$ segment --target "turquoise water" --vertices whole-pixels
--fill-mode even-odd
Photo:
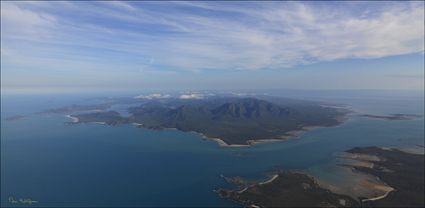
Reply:
[[[213,189],[230,186],[219,176],[241,176],[251,178],[265,178],[269,172],[278,169],[295,169],[309,171],[319,177],[328,178],[333,176],[319,167],[329,166],[334,160],[336,154],[354,146],[410,146],[424,143],[424,119],[401,121],[389,121],[364,118],[353,115],[351,119],[342,125],[331,128],[321,128],[310,131],[295,139],[285,142],[266,143],[249,148],[222,148],[212,141],[202,139],[199,135],[171,130],[163,131],[156,131],[137,128],[131,125],[109,126],[95,124],[63,125],[70,120],[62,115],[37,115],[32,113],[54,107],[59,107],[75,103],[84,104],[98,102],[87,95],[70,95],[12,96],[2,96],[1,129],[1,206],[11,206],[7,198],[30,198],[37,201],[39,206],[238,206],[233,203],[217,196]],[[423,98],[383,97],[352,98],[348,97],[322,97],[318,99],[350,105],[355,112],[380,114],[399,113],[414,113],[423,114]],[[30,116],[24,119],[5,122],[4,118],[18,114]]]

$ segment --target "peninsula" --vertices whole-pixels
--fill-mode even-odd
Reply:
[[[303,173],[285,171],[281,171],[266,182],[262,182],[250,185],[240,190],[230,190],[220,189],[217,191],[219,195],[237,202],[247,207],[360,207],[360,203],[356,200],[348,196],[334,193],[326,189],[319,186],[315,179]]]
[[[218,189],[219,195],[249,207],[348,207],[423,207],[425,198],[424,195],[424,155],[405,152],[397,149],[373,147],[365,147],[361,148],[357,147],[346,151],[351,159],[359,161],[359,164],[344,165],[362,173],[369,174],[377,178],[389,186],[388,191],[382,195],[369,198],[360,196],[356,199],[350,197],[350,193],[335,193],[319,185],[314,178],[303,173],[288,171],[281,171],[269,180],[265,182],[250,184],[245,183],[243,179],[239,177],[234,177],[236,179],[226,181],[239,185],[237,190]]]
[[[363,148],[354,148],[346,152],[353,154],[360,162],[366,162],[374,164],[369,166],[361,165],[351,165],[354,170],[375,176],[394,189],[383,196],[370,199],[362,199],[363,205],[373,207],[423,207],[425,198],[424,195],[424,155],[405,152],[397,149],[373,147],[367,147]],[[374,157],[379,159],[364,159],[367,158],[372,158]]]

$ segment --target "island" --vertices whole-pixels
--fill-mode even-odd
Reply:
[[[26,118],[26,116],[20,115],[16,115],[14,116],[6,117],[5,120],[8,121],[15,121],[20,120]]]
[[[46,111],[39,112],[39,114],[50,114],[67,113],[71,113],[81,111],[101,111],[110,108],[111,104],[109,103],[101,103],[103,104],[84,105],[79,105],[75,104],[63,107],[57,108],[53,108],[45,110]]]
[[[363,114],[362,113],[361,117],[364,117],[376,119],[393,120],[410,120],[423,117],[421,115],[411,114],[399,114],[381,115]]]
[[[345,109],[325,107],[318,103],[303,101],[286,100],[275,103],[261,99],[253,98],[213,98],[215,99],[195,100],[185,101],[173,99],[147,102],[137,107],[128,108],[132,116],[124,118],[120,116],[117,112],[110,111],[71,115],[78,119],[78,123],[97,122],[101,122],[112,125],[127,123],[133,123],[140,127],[159,130],[173,128],[181,131],[190,132],[197,132],[207,138],[213,139],[223,146],[248,146],[260,142],[268,141],[283,140],[296,136],[302,132],[317,127],[328,127],[335,126],[343,122],[346,116],[349,111]]]
[[[405,152],[400,150],[391,148],[369,147],[357,147],[346,151],[350,159],[359,161],[359,163],[349,164],[343,165],[352,168],[352,170],[371,175],[388,185],[388,190],[382,195],[369,198],[365,197],[352,198],[349,193],[335,193],[319,185],[314,178],[305,173],[293,171],[280,171],[267,181],[253,184],[246,183],[242,178],[238,177],[225,180],[231,183],[239,185],[237,190],[220,189],[216,192],[221,196],[229,199],[248,207],[424,207],[424,155]]]

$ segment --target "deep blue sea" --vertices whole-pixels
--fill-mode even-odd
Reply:
[[[29,198],[38,202],[31,206],[233,206],[239,205],[219,197],[213,190],[224,187],[231,187],[221,176],[240,176],[256,179],[265,179],[271,171],[279,169],[289,169],[304,170],[324,180],[334,177],[330,171],[336,154],[355,146],[367,146],[404,147],[424,144],[424,119],[393,121],[363,118],[353,114],[350,120],[339,126],[330,128],[321,128],[310,131],[297,138],[284,142],[265,143],[248,148],[224,148],[212,141],[203,139],[195,133],[186,133],[173,130],[160,131],[148,130],[129,125],[109,126],[94,124],[64,125],[70,119],[61,114],[43,115],[33,113],[55,107],[61,107],[73,104],[87,104],[97,102],[94,95],[49,94],[37,95],[24,95],[2,95],[1,100],[1,206],[12,206],[8,198]],[[316,93],[302,95],[286,94],[287,97],[318,100],[348,105],[357,113],[385,114],[404,113],[424,114],[424,96],[385,93],[383,96],[378,92],[370,94],[365,92],[352,94],[346,93],[320,95]],[[24,114],[26,118],[14,121],[6,121],[5,117]]]

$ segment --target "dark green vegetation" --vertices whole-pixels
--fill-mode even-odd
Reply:
[[[407,153],[396,149],[383,149],[376,147],[367,147],[365,148],[354,148],[346,152],[357,154],[362,154],[373,155],[382,159],[379,161],[373,161],[374,165],[373,168],[354,166],[356,170],[373,175],[378,177],[387,184],[395,189],[395,190],[389,193],[386,198],[374,201],[369,201],[362,203],[366,207],[425,207],[424,186],[424,155]]]
[[[378,119],[393,120],[409,120],[422,117],[423,116],[411,114],[398,114],[382,115],[378,115],[364,114],[360,116],[365,117]]]
[[[326,189],[320,187],[313,178],[305,174],[293,172],[279,172],[278,177],[269,183],[263,184],[255,184],[250,186],[245,190],[238,191],[236,190],[219,190],[218,193],[223,197],[229,198],[246,206],[252,206],[254,205],[262,207],[358,207],[360,206],[359,202],[349,196],[341,195],[333,193]]]
[[[78,122],[84,123],[89,122],[104,122],[105,124],[112,125],[124,124],[129,122],[130,120],[131,119],[121,117],[119,113],[114,111],[107,111],[105,112],[98,112],[87,114],[82,114],[77,116],[79,120]]]
[[[143,127],[152,129],[175,128],[182,131],[192,131],[201,133],[210,138],[219,138],[228,144],[249,144],[251,141],[269,139],[284,139],[292,135],[290,131],[298,131],[310,126],[333,126],[339,124],[341,118],[348,112],[345,110],[322,107],[317,103],[304,101],[284,100],[280,100],[279,104],[272,103],[268,101],[251,98],[220,98],[216,99],[196,100],[187,101],[175,99],[147,102],[138,107],[128,109],[132,116],[125,119],[111,112],[83,114],[74,116],[79,118],[81,122],[105,122],[109,124],[115,124],[129,122],[143,123]]]

